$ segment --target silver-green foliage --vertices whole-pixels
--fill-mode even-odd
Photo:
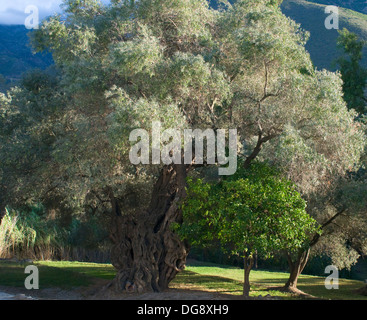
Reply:
[[[287,177],[295,182],[300,192],[306,195],[334,184],[335,180],[357,165],[364,145],[363,127],[355,121],[355,114],[347,109],[342,98],[340,74],[314,70],[309,56],[304,47],[307,35],[299,26],[282,14],[276,1],[264,0],[241,0],[223,10],[211,10],[205,0],[112,1],[107,7],[93,0],[65,2],[67,17],[54,16],[43,22],[39,30],[33,34],[32,40],[36,50],[50,50],[60,70],[56,84],[45,84],[12,89],[7,96],[1,96],[0,175],[7,203],[23,203],[58,196],[58,201],[82,212],[87,204],[93,207],[104,208],[112,191],[125,203],[127,213],[147,204],[154,179],[158,170],[156,166],[132,166],[129,161],[129,133],[136,128],[150,130],[152,120],[159,120],[165,128],[237,128],[240,136],[241,152],[246,156],[253,154],[271,162],[282,169]],[[137,199],[135,207],[127,204],[132,193]]]

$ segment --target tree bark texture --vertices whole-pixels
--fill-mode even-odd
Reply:
[[[253,257],[245,257],[244,260],[244,279],[243,290],[243,294],[245,297],[249,297],[250,289],[250,273],[252,269],[254,262],[254,261]]]
[[[319,241],[321,237],[322,233],[316,233],[309,244],[309,248],[304,250],[300,250],[295,261],[292,261],[291,255],[287,252],[287,257],[290,270],[290,276],[287,282],[283,288],[293,290],[297,289],[297,284],[299,276],[303,271],[308,261],[311,248],[316,245]],[[326,221],[321,225],[321,230],[323,230],[347,210],[344,206],[333,216]]]
[[[111,237],[113,244],[111,255],[112,263],[117,270],[117,274],[113,282],[115,287],[118,291],[137,292],[159,292],[168,288],[169,283],[173,280],[177,273],[184,269],[188,252],[188,247],[172,230],[172,223],[182,223],[182,214],[179,208],[179,201],[186,196],[186,165],[172,165],[164,167],[153,189],[150,204],[146,211],[134,216],[122,215],[117,200],[111,195],[112,208],[115,214],[114,222],[111,229]]]

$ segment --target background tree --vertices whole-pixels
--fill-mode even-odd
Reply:
[[[287,178],[296,183],[299,191],[308,203],[307,212],[316,219],[323,229],[328,228],[333,221],[342,214],[346,214],[342,205],[336,205],[332,211],[326,210],[325,203],[339,203],[337,191],[340,187],[342,181],[348,181],[349,172],[358,170],[362,164],[362,159],[365,146],[364,127],[362,123],[356,121],[357,113],[353,110],[348,111],[343,96],[341,78],[336,74],[325,71],[321,71],[309,83],[310,87],[306,94],[309,107],[316,112],[308,119],[304,119],[297,125],[288,127],[279,137],[266,145],[261,156],[272,161],[284,173]],[[298,276],[306,265],[309,258],[309,250],[302,251],[288,255],[290,270],[290,277],[285,287],[292,291],[296,289]],[[353,214],[353,207],[357,205],[363,205],[363,198],[358,199],[352,198],[357,202],[352,206],[349,201],[348,213]],[[341,133],[344,140],[339,139]],[[314,139],[311,144],[309,138]]]
[[[360,257],[366,255],[366,235],[365,231],[366,221],[366,207],[365,171],[362,167],[358,172],[354,172],[340,180],[334,191],[326,197],[319,199],[324,204],[315,206],[319,210],[324,213],[315,216],[324,216],[324,220],[321,222],[324,233],[322,236],[315,236],[312,242],[312,246],[316,254],[323,254],[329,257],[334,265],[336,265],[340,270],[345,269],[350,270],[351,266],[355,264]]]
[[[344,51],[344,56],[339,58],[336,62],[340,65],[340,70],[343,82],[343,86],[344,98],[349,108],[355,109],[358,113],[363,114],[366,112],[365,107],[366,103],[365,94],[365,90],[367,78],[367,70],[361,66],[362,54],[364,42],[358,39],[358,36],[344,28],[343,30],[339,31],[339,36],[337,41],[338,47]]]

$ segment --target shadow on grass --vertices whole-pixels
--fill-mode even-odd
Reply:
[[[233,294],[242,294],[242,289],[243,285],[242,282],[218,276],[210,275],[205,275],[186,270],[179,274],[177,276],[173,283],[175,285],[186,287],[188,288],[193,287],[201,287],[211,291],[214,291],[218,293]]]
[[[231,265],[225,265],[214,263],[201,261],[190,259],[188,259],[186,265],[189,267],[213,267],[227,269],[231,269],[236,268],[235,266]],[[240,269],[240,267],[237,268]]]
[[[357,291],[363,283],[359,281],[342,279],[339,279],[339,289],[329,290],[325,287],[325,278],[321,277],[309,277],[305,278],[301,277],[298,281],[297,289],[301,291],[300,296],[308,297],[310,298],[340,300],[365,300],[367,298],[357,293]],[[263,286],[267,286],[270,291],[274,290],[279,291],[283,291],[285,282],[284,280],[277,278],[266,278],[268,279],[257,280],[256,283]]]
[[[82,274],[68,270],[64,270],[56,267],[34,264],[38,267],[39,275],[39,283],[40,289],[44,289],[54,287],[69,289],[75,287],[84,287],[90,285],[92,282],[92,278]],[[0,265],[0,285],[4,286],[22,288],[26,279],[29,274],[25,274],[25,267],[29,264],[7,263],[2,262]]]
[[[339,290],[327,290],[325,286],[325,277],[301,276],[298,282],[298,290],[293,292],[289,292],[282,290],[288,278],[289,274],[281,274],[278,276],[272,276],[271,272],[260,272],[255,274],[251,277],[251,290],[252,296],[269,294],[273,296],[281,297],[287,299],[330,299],[345,300],[366,299],[366,297],[357,293],[357,290],[361,288],[363,283],[359,281],[348,280],[344,279],[339,279]],[[190,286],[197,289],[212,291],[223,294],[241,295],[243,283],[242,281],[215,275],[207,275],[187,270],[178,275],[174,283],[179,284],[190,289]],[[202,263],[200,266],[204,266]],[[211,266],[210,264],[205,266]]]
[[[91,265],[86,264],[85,266],[75,265],[75,266],[71,264],[61,265],[63,264],[57,265],[53,265],[53,263],[49,263],[51,264],[49,265],[42,263],[40,264],[44,267],[55,268],[63,271],[67,271],[75,273],[89,277],[111,280],[115,277],[116,273],[116,271],[114,267],[101,265],[102,266],[96,266],[95,264]]]

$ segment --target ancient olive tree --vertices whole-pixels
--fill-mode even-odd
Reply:
[[[315,71],[304,47],[307,36],[296,24],[281,13],[278,1],[264,0],[240,0],[233,5],[227,4],[225,10],[212,10],[205,0],[112,1],[108,6],[93,0],[75,1],[64,1],[65,15],[49,17],[31,37],[36,51],[48,50],[52,52],[58,72],[54,77],[39,76],[26,80],[21,87],[10,90],[7,95],[1,96],[0,171],[1,205],[17,206],[38,201],[76,214],[90,208],[111,219],[112,261],[118,272],[114,284],[118,290],[142,291],[146,290],[163,291],[179,271],[184,268],[188,247],[171,228],[172,224],[183,222],[179,203],[186,195],[186,176],[195,166],[188,164],[133,165],[128,157],[132,147],[129,138],[133,129],[144,129],[151,137],[153,121],[161,122],[162,129],[238,129],[238,153],[244,157],[241,166],[247,168],[260,156],[279,166],[304,194],[317,187],[323,188],[335,172],[342,174],[358,161],[363,135],[353,121],[354,116],[342,102],[339,77],[331,73]]]

